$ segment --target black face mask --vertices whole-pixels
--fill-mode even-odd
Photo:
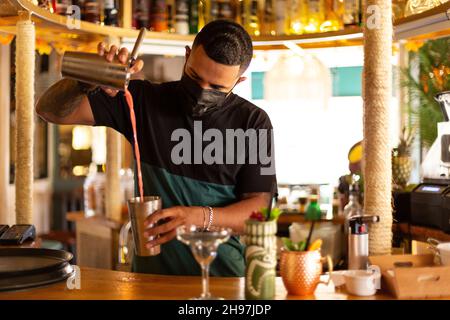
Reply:
[[[185,107],[187,112],[192,112],[192,116],[200,116],[204,114],[222,107],[224,102],[228,95],[232,91],[228,92],[228,93],[213,89],[204,89],[199,86],[197,82],[192,79],[185,73],[184,73],[181,79],[181,91],[185,100],[183,103]]]

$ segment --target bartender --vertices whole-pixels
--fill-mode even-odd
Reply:
[[[244,276],[245,267],[244,248],[237,236],[244,231],[244,222],[252,212],[268,206],[276,187],[276,178],[274,168],[272,125],[268,116],[263,110],[232,92],[235,86],[246,80],[243,74],[251,62],[253,51],[250,35],[239,25],[229,21],[218,20],[205,25],[195,38],[192,48],[186,47],[185,62],[180,80],[158,84],[145,80],[131,80],[127,89],[132,93],[137,123],[137,133],[140,149],[143,181],[145,195],[158,195],[162,197],[163,209],[152,215],[146,221],[148,225],[159,222],[157,226],[147,229],[144,236],[158,236],[155,240],[147,242],[148,248],[161,244],[161,253],[156,256],[144,257],[134,256],[131,271],[145,273],[179,275],[201,275],[200,268],[187,246],[176,240],[176,228],[185,225],[231,228],[235,233],[228,242],[219,247],[218,254],[211,266],[210,273],[214,276]],[[123,92],[93,86],[70,79],[62,79],[47,90],[38,101],[36,111],[46,121],[58,124],[102,126],[110,127],[121,133],[131,142],[133,137],[129,111]],[[228,148],[228,133],[252,133],[270,133],[267,140],[258,140],[258,148],[249,145],[256,142],[247,137],[244,151]],[[97,52],[110,62],[115,58],[125,65],[129,54],[126,48],[109,47],[100,42]],[[210,142],[221,137],[215,146],[224,146],[212,153],[213,161],[205,155]],[[132,74],[141,71],[144,64],[142,60],[137,60],[131,69]],[[270,160],[257,156],[266,150]],[[196,147],[194,139],[200,139],[201,150]],[[190,143],[179,153],[180,144]]]

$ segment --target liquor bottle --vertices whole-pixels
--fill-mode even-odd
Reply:
[[[175,4],[171,1],[169,0],[166,6],[167,10],[167,31],[170,33],[175,33],[176,31],[175,22],[176,24],[175,17],[174,19],[175,14],[174,10]]]
[[[104,0],[104,24],[107,25],[114,26],[118,26],[118,9],[117,0]]]
[[[210,10],[210,14],[209,21],[207,22],[213,21],[218,19],[219,9],[219,7],[218,0],[210,0],[210,5],[211,5]]]
[[[188,0],[175,0],[175,31],[176,33],[185,35],[189,34],[189,7]]]
[[[86,0],[85,5],[85,20],[92,23],[100,23],[100,11],[99,2],[96,0]]]
[[[289,3],[289,13],[290,11],[289,20],[289,34],[299,35],[304,33],[304,29],[306,25],[307,21],[307,1],[301,0],[291,0]]]
[[[55,3],[54,12],[59,15],[67,15],[67,9],[71,4],[72,6],[72,1],[70,0],[57,0],[53,3]]]
[[[53,13],[54,12],[53,5],[51,0],[39,0],[38,2],[38,6],[47,10]]]
[[[333,31],[337,31],[343,29],[343,24],[344,4],[343,0],[325,0],[325,21],[321,24],[320,29],[321,32]]]
[[[240,3],[242,7],[241,12],[242,25],[250,35],[260,36],[260,26],[258,14],[258,0],[244,0]]]
[[[360,25],[361,23],[361,5],[360,0],[344,0],[344,11],[343,20],[344,26],[351,26]]]
[[[324,22],[325,18],[325,11],[324,0],[307,0],[307,22],[304,28],[304,33],[315,33],[320,31],[320,25]]]
[[[166,2],[165,0],[153,0],[151,1],[150,12],[150,30],[152,31],[163,32],[168,31],[168,15],[167,11]]]
[[[423,12],[429,10],[446,2],[445,0],[413,0],[415,1],[408,0],[405,6],[405,14],[404,12],[405,17],[406,17]]]
[[[234,17],[233,14],[233,12],[231,2],[230,0],[218,0],[217,3],[218,7],[218,11],[217,18],[219,19],[223,19],[232,21]]]
[[[190,34],[194,34],[198,33],[199,29],[198,27],[199,23],[198,8],[198,4],[199,4],[197,0],[191,0],[189,3],[189,32]]]
[[[274,0],[274,4],[275,26],[275,32],[278,36],[279,35],[289,34],[290,19],[288,13],[288,9],[287,0]]]
[[[150,27],[149,26],[149,25],[150,4],[149,0],[134,0],[133,21],[133,27],[137,29],[146,28]]]
[[[199,32],[203,27],[203,26],[207,24],[210,20],[211,5],[211,1],[209,0],[199,0],[198,5],[198,26]]]
[[[392,0],[392,4],[393,18],[395,19],[399,19],[404,17],[405,15],[406,0]]]
[[[264,35],[276,35],[275,13],[273,2],[273,0],[265,0],[261,28],[261,34]]]
[[[81,20],[85,20],[85,6],[86,0],[72,0],[72,5],[78,6],[80,11],[80,18]]]

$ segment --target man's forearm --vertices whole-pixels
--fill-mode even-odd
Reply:
[[[75,80],[67,79],[62,79],[49,88],[40,98],[36,106],[36,112],[48,121],[55,122],[59,122],[74,113],[74,112],[81,104],[86,95],[85,90],[91,87],[85,87]]]
[[[259,193],[252,195],[250,195],[242,200],[225,207],[217,207],[213,208],[213,220],[212,227],[227,227],[232,229],[236,234],[243,234],[244,228],[245,220],[248,219],[252,212],[268,206],[270,195],[269,193]],[[203,207],[191,207],[194,213],[193,216],[189,217],[190,223],[199,226],[208,225],[209,214],[208,210]]]

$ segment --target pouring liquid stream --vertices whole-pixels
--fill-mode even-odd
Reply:
[[[125,92],[125,97],[130,111],[130,115],[133,132],[134,142],[134,149],[137,167],[138,183],[140,197],[140,201],[144,202],[144,194],[142,176],[141,166],[140,151],[137,137],[136,122],[136,116],[135,116],[133,100],[131,93],[126,89]]]

